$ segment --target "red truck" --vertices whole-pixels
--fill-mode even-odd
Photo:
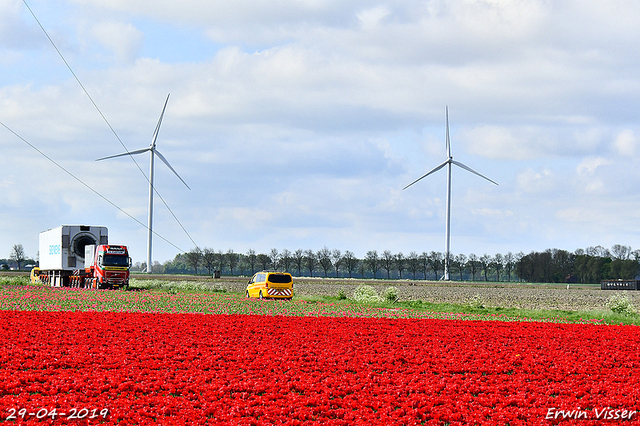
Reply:
[[[41,233],[39,243],[40,266],[31,271],[31,281],[36,282],[41,282],[57,287],[105,288],[114,289],[128,287],[129,281],[131,260],[126,246],[108,244],[107,228],[94,226],[62,226]]]

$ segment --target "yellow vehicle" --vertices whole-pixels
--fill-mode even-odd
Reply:
[[[31,271],[30,275],[30,279],[31,283],[39,283],[41,282],[40,277],[40,268],[38,267],[34,267]]]
[[[269,298],[290,300],[293,296],[293,279],[291,274],[282,272],[264,271],[254,274],[248,283],[246,291],[246,297],[251,298],[267,299]]]

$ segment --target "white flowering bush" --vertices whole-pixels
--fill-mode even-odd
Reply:
[[[377,303],[382,302],[383,299],[378,295],[374,287],[367,285],[362,284],[358,286],[354,291],[352,296],[353,300],[359,303]]]
[[[609,309],[614,312],[620,314],[627,315],[631,315],[635,313],[632,303],[630,299],[627,294],[621,293],[617,293],[608,298],[608,305]]]
[[[397,301],[398,299],[398,290],[396,287],[390,286],[392,287],[387,287],[384,291],[382,296],[383,300],[387,301],[392,303]]]

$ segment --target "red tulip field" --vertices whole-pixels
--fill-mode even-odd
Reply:
[[[640,334],[637,326],[410,318],[374,318],[357,315],[296,315],[241,313],[168,313],[164,311],[112,311],[92,308],[68,309],[61,295],[104,297],[108,292],[45,293],[62,300],[41,304],[42,289],[18,307],[14,299],[24,297],[4,289],[0,294],[0,331],[2,338],[0,357],[0,424],[109,424],[128,425],[155,424],[268,425],[272,424],[385,425],[543,425],[640,424]],[[274,309],[286,302],[252,301],[253,305]]]

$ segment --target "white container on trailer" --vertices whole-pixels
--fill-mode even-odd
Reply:
[[[39,259],[40,269],[44,271],[48,270],[69,271],[84,268],[85,258],[85,247],[89,245],[108,244],[108,231],[106,227],[96,226],[70,225],[64,225],[41,233],[39,237]]]

